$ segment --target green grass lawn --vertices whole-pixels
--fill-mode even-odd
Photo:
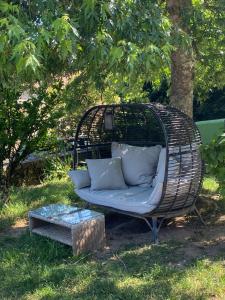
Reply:
[[[0,231],[0,299],[115,299],[225,299],[225,252],[213,257],[202,256],[185,262],[183,250],[184,245],[173,240],[157,245],[145,244],[122,247],[116,254],[110,251],[101,255],[84,254],[80,256],[72,256],[71,248],[50,240],[34,235],[30,236],[29,231],[24,231],[23,235],[13,236],[9,227],[17,221],[27,217],[27,212],[32,209],[48,203],[62,202],[67,203],[79,201],[73,192],[72,184],[66,180],[55,180],[35,187],[15,188],[12,192],[10,203],[1,208]],[[213,179],[209,178],[204,181],[204,191],[210,194],[216,193],[218,187]]]

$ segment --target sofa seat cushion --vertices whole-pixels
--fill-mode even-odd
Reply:
[[[153,188],[136,186],[131,186],[125,190],[105,190],[93,191],[89,188],[77,189],[76,192],[79,197],[88,202],[93,204],[106,206],[121,210],[142,214],[147,213],[151,211],[156,207],[157,203],[154,201],[150,201],[151,195],[153,192]]]

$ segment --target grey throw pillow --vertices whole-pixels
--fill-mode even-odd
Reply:
[[[156,171],[159,155],[161,149],[160,145],[149,147],[141,147],[133,146],[125,144],[120,144],[114,141],[111,146],[112,157],[122,157],[122,168],[124,176],[125,182],[130,185],[150,186]]]
[[[123,189],[127,188],[124,179],[121,166],[121,158],[117,157],[113,158],[105,159],[86,159],[87,164],[89,173],[91,178],[91,190],[115,189]]]
[[[90,186],[91,184],[91,178],[90,178],[88,170],[71,170],[73,171],[69,171],[68,174],[70,177],[72,181],[75,185],[77,189],[79,189]]]

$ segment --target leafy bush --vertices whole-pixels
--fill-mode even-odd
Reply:
[[[45,180],[50,181],[54,179],[62,179],[66,177],[69,170],[71,170],[72,162],[72,158],[71,156],[67,157],[69,156],[63,158],[57,155],[58,156],[54,156],[46,161],[45,172]]]
[[[223,136],[219,136],[213,140],[212,141],[211,143],[207,145],[202,147],[203,158],[204,158],[206,165],[206,170],[207,172],[215,177],[219,185],[219,189],[221,193],[221,194],[225,195],[225,134],[221,135]]]
[[[20,2],[12,1],[19,4],[8,3],[10,1],[0,1],[0,25],[1,29],[0,44],[0,97],[1,101],[0,110],[0,201],[7,201],[9,196],[9,189],[12,184],[12,179],[16,169],[23,160],[31,153],[39,149],[39,144],[44,141],[48,132],[56,127],[63,114],[65,106],[62,95],[64,84],[63,78],[67,73],[76,49],[75,34],[69,18],[66,14],[55,12],[61,9],[60,5],[56,6],[55,10],[41,5],[41,2],[33,1],[29,3],[25,1]],[[74,41],[73,46],[71,41]]]

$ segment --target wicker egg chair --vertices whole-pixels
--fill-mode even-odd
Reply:
[[[162,145],[166,150],[166,155],[165,172],[162,191],[161,198],[154,210],[146,214],[141,214],[117,209],[110,207],[104,206],[114,211],[143,219],[151,229],[154,243],[158,241],[158,233],[163,221],[167,218],[184,215],[194,211],[200,218],[203,223],[203,221],[195,205],[198,194],[201,186],[203,175],[203,166],[199,147],[201,143],[200,133],[191,118],[175,108],[158,104],[117,104],[113,105],[101,105],[93,107],[86,112],[81,119],[78,125],[75,137],[74,146],[74,169],[85,164],[85,159],[90,158],[106,158],[111,157],[111,143],[114,141],[131,145],[140,146],[147,146]],[[177,176],[174,176],[174,169],[178,170]]]

